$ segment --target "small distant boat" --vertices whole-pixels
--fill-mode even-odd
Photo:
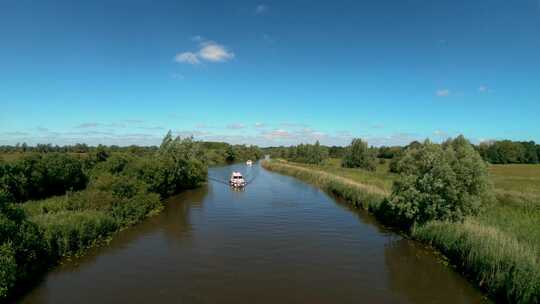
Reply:
[[[253,163],[252,160],[247,160],[246,163],[247,166],[252,166]]]
[[[236,188],[241,188],[245,187],[247,183],[240,172],[234,171],[236,172],[232,172],[229,183],[231,187]]]

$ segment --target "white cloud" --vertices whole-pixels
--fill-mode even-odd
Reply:
[[[205,129],[210,128],[207,124],[201,123],[198,124],[194,127],[197,129]]]
[[[484,93],[489,91],[487,90],[489,90],[487,86],[483,85],[479,87],[478,90],[479,92]]]
[[[292,137],[291,136],[291,133],[286,130],[282,129],[278,129],[263,133],[263,136],[267,139],[272,140],[278,138],[282,138],[280,139]]]
[[[446,89],[441,89],[436,91],[436,95],[440,97],[445,97],[450,95],[451,94],[450,90]]]
[[[233,59],[235,56],[235,54],[222,45],[212,41],[203,41],[203,38],[199,36],[195,36],[198,40],[196,41],[201,41],[199,45],[200,49],[196,52],[191,52],[189,51],[176,54],[174,60],[178,63],[185,63],[195,65],[200,64],[202,60],[210,62],[224,62]]]
[[[260,4],[256,6],[255,11],[256,14],[261,14],[267,11],[268,9],[268,7],[267,6],[263,4]]]
[[[255,128],[263,128],[267,126],[265,124],[260,122],[256,122],[255,124]]]
[[[179,63],[198,64],[200,63],[200,61],[197,54],[190,52],[184,52],[176,55],[174,60]]]
[[[242,129],[246,127],[244,124],[238,123],[235,123],[227,125],[227,128],[230,129]]]
[[[446,138],[448,137],[448,133],[444,131],[438,130],[437,130],[433,132],[433,135],[439,137]]]
[[[213,62],[223,62],[231,59],[235,56],[233,52],[228,51],[225,47],[219,44],[212,42],[206,42],[202,44],[202,48],[199,50],[198,55],[202,59]]]

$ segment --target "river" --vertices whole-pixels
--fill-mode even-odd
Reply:
[[[26,303],[453,303],[483,303],[482,294],[432,253],[419,244],[405,239],[381,226],[369,215],[364,212],[351,209],[345,204],[312,186],[293,178],[266,171],[257,164],[252,167],[234,165],[209,169],[209,176],[225,181],[233,168],[239,170],[254,181],[243,191],[233,191],[228,186],[212,181],[205,187],[185,192],[167,200],[165,209],[162,213],[117,234],[108,245],[92,249],[83,257],[66,261],[46,274],[40,282],[17,302]]]

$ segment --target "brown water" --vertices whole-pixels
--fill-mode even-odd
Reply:
[[[67,262],[48,273],[38,285],[19,301],[23,303],[483,303],[481,294],[450,268],[440,263],[436,257],[416,243],[408,241],[378,225],[368,214],[355,211],[314,187],[292,178],[269,172],[257,166],[250,168],[240,165],[210,169],[210,176],[225,180],[233,168],[257,178],[244,192],[232,191],[228,186],[214,182],[203,188],[184,193],[169,200],[163,213],[118,234],[108,246],[93,249],[84,257]]]

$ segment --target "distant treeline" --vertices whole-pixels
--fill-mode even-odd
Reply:
[[[159,147],[92,147],[81,145],[60,147],[48,145],[5,147],[4,154],[13,153],[5,162],[0,156],[0,302],[35,279],[44,271],[63,257],[81,253],[84,249],[109,236],[120,229],[138,222],[163,208],[163,199],[186,189],[196,187],[207,179],[207,166],[249,159],[256,160],[263,155],[258,147],[211,142],[198,142],[190,138],[174,138],[169,131]]]
[[[535,164],[540,163],[540,145],[533,141],[525,142],[505,140],[495,141],[483,142],[478,145],[472,145],[479,153],[484,160],[492,164]],[[285,146],[264,148],[264,152],[276,158],[283,158],[291,161],[314,164],[319,164],[327,158],[345,158],[352,147],[352,144],[346,147],[340,146],[324,146],[317,143],[313,144],[303,144],[295,146],[283,147]],[[421,146],[421,142],[414,141],[405,146],[395,146],[367,147],[366,154],[381,159],[394,159],[400,156],[409,149]]]
[[[129,153],[140,156],[143,156],[154,153],[159,150],[159,146],[138,146],[134,145],[128,146],[119,146],[115,145],[107,146],[103,145],[91,146],[84,144],[67,145],[61,146],[49,144],[38,144],[32,147],[24,143],[21,144],[0,146],[0,162],[2,159],[2,155],[20,157],[34,154],[36,160],[45,157],[47,162],[49,158],[66,157],[65,155],[61,156],[44,157],[48,154],[54,155],[55,154],[68,153],[73,155],[77,155],[86,160],[82,166],[91,166],[91,162],[96,160],[87,156],[98,157],[102,157],[105,155],[117,153]],[[240,161],[244,161],[249,159],[254,160],[260,159],[263,155],[262,151],[259,147],[251,145],[233,145],[223,142],[209,142],[197,141],[196,143],[200,148],[208,165],[214,165]]]

